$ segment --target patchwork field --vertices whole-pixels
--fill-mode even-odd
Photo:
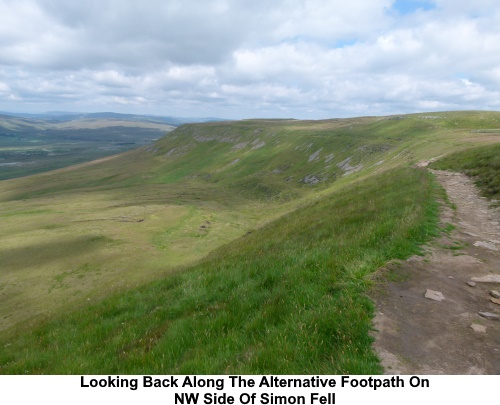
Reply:
[[[160,138],[177,126],[175,121],[159,117],[136,116],[120,114],[100,113],[102,114],[58,115],[53,114],[27,117],[0,114],[0,180],[24,176],[38,173],[100,158],[149,144]]]

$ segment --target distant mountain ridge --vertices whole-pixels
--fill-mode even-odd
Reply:
[[[42,120],[53,122],[66,122],[75,120],[90,119],[100,119],[141,122],[149,122],[169,125],[174,126],[179,126],[188,123],[194,123],[213,122],[226,121],[226,119],[214,117],[185,117],[165,116],[133,114],[126,114],[111,112],[81,113],[83,112],[67,112],[55,111],[43,113],[24,113],[0,111],[0,118],[18,118]]]
[[[111,112],[83,113],[75,112],[56,112],[37,114],[0,112],[0,180],[28,175],[87,161],[96,159],[152,143],[176,128],[187,123],[201,123],[220,120],[216,118],[185,118],[130,114],[122,114]]]

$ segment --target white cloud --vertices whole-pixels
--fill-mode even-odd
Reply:
[[[423,109],[498,108],[500,87],[500,13],[495,0],[429,0],[424,3],[435,6],[419,8],[417,2],[403,14],[393,11],[394,0],[352,0],[348,1],[288,0],[243,2],[238,0],[151,0],[141,3],[130,0],[89,0],[83,3],[59,0],[0,0],[0,110],[76,110],[80,108],[186,115],[216,115],[232,118],[251,116],[290,116],[310,118],[417,111]]]
[[[5,93],[9,92],[10,90],[10,88],[6,83],[0,82],[0,92]]]
[[[92,78],[93,78],[95,83],[111,87],[126,87],[133,86],[134,78],[128,77],[122,73],[115,70],[110,69],[110,70],[99,71],[91,73]]]
[[[276,27],[273,34],[279,39],[302,37],[330,42],[352,37],[357,38],[368,36],[376,29],[382,29],[389,19],[385,12],[392,2],[391,0],[373,0],[369,1],[363,0],[335,1],[311,0],[307,1],[299,0],[282,1],[276,9],[273,16],[275,20]]]

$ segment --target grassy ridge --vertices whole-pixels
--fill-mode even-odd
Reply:
[[[125,153],[106,160],[33,176],[0,182],[0,264],[0,305],[5,311],[0,317],[0,331],[51,313],[58,313],[103,297],[113,291],[156,279],[180,266],[192,264],[216,248],[294,209],[317,194],[375,170],[383,170],[383,159],[398,161],[402,140],[387,141],[371,133],[374,118],[312,122],[292,121],[251,121],[183,126],[150,147]],[[350,176],[345,176],[346,171],[361,164],[364,168]],[[97,237],[104,238],[98,243],[92,241]],[[52,212],[42,211],[51,206]],[[380,120],[394,125],[394,121]],[[392,127],[385,136],[395,131]]]
[[[44,178],[35,176],[0,185],[0,201],[4,199],[3,189],[9,189],[9,199],[28,199],[41,195],[77,191],[86,188],[93,191],[130,188],[151,184],[171,185],[195,181],[197,188],[208,184],[230,188],[248,198],[273,199],[293,199],[308,193],[311,188],[326,188],[339,179],[347,172],[361,174],[382,168],[409,164],[466,148],[476,144],[500,142],[500,132],[489,132],[488,128],[500,126],[500,112],[459,112],[454,113],[417,114],[398,117],[371,117],[318,121],[283,121],[253,120],[225,123],[193,124],[179,127],[150,147],[123,154],[103,164],[88,166],[84,168],[48,173]],[[319,182],[306,183],[315,177]]]
[[[450,170],[462,172],[474,178],[477,184],[488,198],[500,199],[500,144],[484,147],[476,148],[452,154],[437,161],[431,164],[432,168],[444,170]]]
[[[402,259],[418,251],[418,246],[435,232],[437,208],[433,198],[434,188],[431,178],[426,172],[408,168],[393,170],[349,185],[215,251],[199,264],[162,280],[108,299],[66,317],[54,320],[0,344],[0,373],[103,373],[207,374],[226,373],[370,374],[381,372],[380,366],[370,347],[372,304],[363,294],[369,286],[368,275],[390,259]]]
[[[478,145],[499,143],[500,112],[456,112],[317,121],[261,120],[182,126],[151,146],[96,162],[33,176],[0,182],[0,323],[1,373],[144,372],[350,372],[377,372],[377,362],[369,348],[370,304],[362,295],[367,283],[363,277],[388,260],[410,254],[431,232],[433,215],[429,179],[422,173],[406,168],[417,162]],[[21,328],[15,340],[10,339],[16,328]],[[141,288],[135,288],[161,278],[165,279]],[[45,326],[32,330],[45,317]]]

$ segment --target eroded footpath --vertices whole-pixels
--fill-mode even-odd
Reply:
[[[432,171],[445,190],[455,209],[447,205],[443,206],[441,217],[442,226],[452,230],[431,243],[427,248],[425,256],[415,256],[404,262],[393,265],[387,270],[395,281],[388,281],[375,294],[374,299],[377,307],[374,325],[376,330],[374,346],[382,361],[386,374],[500,374],[500,318],[500,303],[494,291],[500,291],[500,210],[492,208],[484,197],[480,197],[477,188],[466,175],[443,171]]]

